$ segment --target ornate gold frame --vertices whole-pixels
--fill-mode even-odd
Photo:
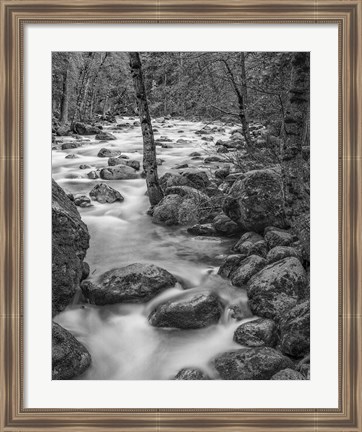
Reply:
[[[338,431],[342,432],[362,431],[362,338],[361,249],[362,220],[361,216],[362,154],[362,0],[154,0],[77,0],[0,0],[1,9],[0,24],[1,33],[0,76],[0,189],[1,265],[0,288],[0,430],[5,431],[102,431],[108,430],[127,431],[204,431],[237,432],[278,430],[306,432]],[[239,409],[86,409],[27,409],[23,407],[23,203],[23,92],[22,88],[23,70],[23,30],[26,23],[85,23],[337,23],[339,28],[339,252],[339,407],[335,409]]]

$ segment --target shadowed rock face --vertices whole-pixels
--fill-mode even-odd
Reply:
[[[283,355],[278,351],[268,347],[262,348],[254,348],[242,349],[235,351],[225,353],[217,357],[214,361],[215,367],[221,378],[225,380],[268,380],[279,371],[288,368],[293,369],[293,364],[291,360]]]
[[[175,328],[184,329],[196,329],[205,327],[217,323],[221,317],[222,309],[221,305],[217,297],[212,294],[195,294],[197,295],[180,300],[170,301],[160,305],[150,314],[149,319],[150,324],[157,327]]]
[[[53,316],[63,310],[71,301],[81,281],[83,270],[83,263],[89,244],[89,235],[87,227],[82,221],[75,204],[71,201],[60,186],[53,180],[52,183],[52,312]]]
[[[82,374],[91,364],[91,357],[87,349],[68,331],[58,324],[53,322],[52,327],[52,380],[67,380],[72,379]]]
[[[174,380],[209,380],[209,377],[200,370],[198,369],[187,368],[180,370],[175,377]]]
[[[97,281],[83,281],[81,288],[83,293],[89,300],[91,304],[101,305],[119,303],[142,303],[150,300],[162,291],[174,287],[177,281],[173,275],[167,271],[154,265],[135,263],[122,268],[110,270],[99,277]]]

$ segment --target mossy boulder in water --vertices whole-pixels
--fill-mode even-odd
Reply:
[[[75,205],[68,197],[60,186],[52,179],[52,313],[54,315],[62,311],[66,306],[70,304],[82,278],[83,268],[83,263],[89,244],[89,235],[87,227],[83,222]]]
[[[52,324],[52,380],[68,380],[73,379],[82,374],[91,365],[91,357],[88,351],[72,334],[54,321]]]
[[[233,250],[237,253],[241,254],[245,257],[252,255],[258,255],[265,258],[267,254],[268,249],[267,244],[263,238],[263,237],[258,234],[254,232],[248,232],[243,234],[239,241],[234,245]]]
[[[100,131],[95,137],[96,140],[101,140],[99,141],[106,140],[115,140],[117,139],[112,133],[104,131]]]
[[[175,328],[184,329],[196,329],[206,327],[210,325],[215,324],[219,321],[222,311],[222,307],[217,296],[213,294],[205,294],[201,293],[179,300],[172,300],[160,305],[150,314],[149,319],[150,324],[157,327]]]
[[[92,200],[97,201],[100,203],[112,203],[118,201],[122,202],[123,200],[124,202],[124,197],[118,191],[104,183],[100,183],[96,185],[95,185],[93,189],[91,190],[89,194],[92,199]]]
[[[81,287],[83,294],[92,304],[101,305],[119,303],[140,303],[147,302],[164,290],[170,288],[174,287],[177,281],[173,275],[164,269],[151,264],[146,264],[136,263],[120,268],[111,270],[103,274],[95,281],[86,280],[82,282]]]
[[[100,170],[100,178],[101,178],[105,180],[121,180],[134,179],[139,178],[139,176],[135,170],[134,168],[124,165],[116,165],[116,166],[104,168]]]

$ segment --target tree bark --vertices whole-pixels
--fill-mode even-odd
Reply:
[[[282,170],[286,220],[295,230],[303,245],[306,252],[309,257],[309,226],[310,198],[306,187],[304,163],[302,155],[302,148],[304,144],[308,128],[309,116],[310,82],[309,53],[299,52],[293,55],[292,64],[292,74],[291,87],[288,102],[285,111],[284,125],[285,131],[285,136],[282,154]]]
[[[67,123],[68,121],[69,99],[69,56],[66,61],[66,69],[63,76],[63,87],[61,103],[60,124],[63,125]]]
[[[158,204],[163,197],[163,193],[159,183],[156,159],[156,150],[151,122],[142,72],[142,67],[140,57],[138,52],[130,52],[130,68],[136,94],[137,103],[141,125],[143,138],[143,167],[146,177],[146,181],[149,199],[151,206]]]

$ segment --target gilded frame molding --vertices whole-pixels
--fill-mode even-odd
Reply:
[[[100,0],[80,0],[75,3],[69,0],[0,0],[0,200],[0,267],[0,430],[9,432],[30,431],[63,431],[71,429],[79,431],[157,431],[178,432],[198,430],[228,432],[283,430],[305,432],[317,431],[362,432],[362,332],[361,253],[362,123],[362,0],[242,0],[222,2],[218,0]],[[339,318],[339,407],[335,409],[252,409],[107,409],[25,409],[22,402],[23,384],[23,161],[23,31],[26,23],[281,23],[337,23],[339,30]]]

